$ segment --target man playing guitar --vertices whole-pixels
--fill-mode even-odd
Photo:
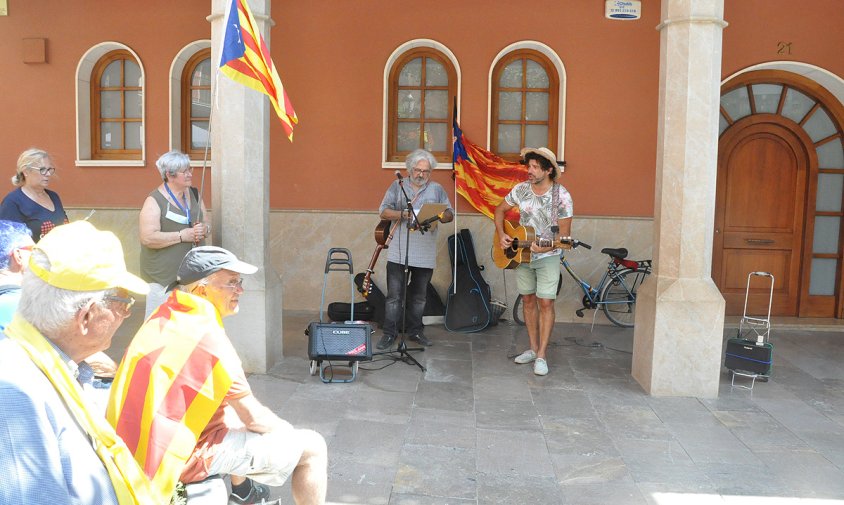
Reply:
[[[556,245],[561,236],[570,237],[573,206],[571,196],[565,188],[555,182],[560,174],[555,154],[545,147],[522,149],[521,154],[528,168],[528,180],[516,185],[494,211],[495,227],[500,240],[498,245],[503,249],[510,248],[514,239],[506,234],[504,228],[504,218],[507,211],[518,206],[520,213],[520,225],[534,228],[537,237],[545,239]],[[522,364],[534,362],[534,374],[547,375],[546,351],[555,319],[555,303],[559,273],[559,260],[560,250],[554,247],[540,247],[538,243],[532,243],[530,247],[531,255],[530,262],[520,264],[516,269],[518,291],[522,296],[525,321],[531,347],[515,358],[515,363]]]
[[[437,228],[431,228],[424,233],[417,231],[410,233],[408,248],[406,227],[413,225],[414,215],[408,211],[406,198],[410,199],[415,215],[425,203],[444,203],[448,207],[437,216],[439,221],[446,223],[452,221],[454,216],[447,194],[440,184],[430,180],[432,169],[436,167],[436,160],[431,153],[422,149],[417,149],[408,155],[405,162],[408,173],[407,177],[402,178],[400,172],[395,172],[399,180],[394,180],[386,192],[379,209],[381,220],[400,221],[402,225],[393,231],[394,237],[388,249],[387,278],[387,293],[383,334],[376,347],[382,350],[392,347],[402,321],[402,295],[405,278],[404,267],[407,250],[408,268],[408,281],[406,297],[406,330],[411,340],[426,346],[433,345],[424,335],[423,315],[426,303],[427,286],[430,281],[436,263],[437,241]]]

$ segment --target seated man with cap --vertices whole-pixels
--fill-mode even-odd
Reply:
[[[327,450],[323,437],[314,431],[295,429],[258,401],[252,393],[240,360],[223,327],[222,319],[238,313],[240,296],[243,292],[241,274],[254,274],[258,267],[239,261],[233,253],[219,247],[203,246],[188,251],[177,272],[178,287],[144,324],[132,340],[112,385],[107,417],[152,481],[152,487],[164,503],[172,495],[178,480],[188,484],[216,474],[228,474],[233,477],[229,504],[260,503],[270,495],[266,485],[281,486],[292,473],[292,493],[296,504],[322,504],[326,500]]]
[[[99,230],[84,220],[56,227],[33,248],[28,270],[23,273],[21,296],[16,313],[0,338],[0,471],[4,483],[0,487],[0,503],[63,504],[97,504],[156,503],[149,493],[149,482],[127,448],[85,392],[93,378],[93,371],[83,360],[109,347],[114,333],[130,313],[134,300],[128,293],[147,294],[147,283],[126,271],[122,246],[114,234]]]

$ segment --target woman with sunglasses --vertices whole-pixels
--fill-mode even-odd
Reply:
[[[55,173],[55,167],[48,153],[42,149],[32,148],[23,152],[18,158],[16,175],[11,178],[12,184],[18,187],[5,197],[0,205],[0,219],[20,222],[26,224],[32,232],[32,237],[35,243],[56,226],[67,223],[68,218],[58,194],[46,189]]]

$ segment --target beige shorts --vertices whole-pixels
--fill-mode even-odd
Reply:
[[[208,468],[209,475],[222,474],[245,476],[261,483],[271,486],[282,486],[298,464],[303,452],[302,437],[297,436],[297,430],[287,423],[284,428],[274,430],[268,433],[255,433],[242,428],[229,430],[220,444],[214,445],[214,453]]]
[[[536,294],[537,298],[550,299],[556,299],[560,272],[560,255],[553,255],[519,265],[516,270],[517,274],[517,287],[520,294],[525,295]]]

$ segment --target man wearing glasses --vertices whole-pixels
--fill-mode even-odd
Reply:
[[[243,288],[241,274],[255,274],[257,267],[238,260],[234,254],[220,247],[200,246],[188,252],[178,268],[177,279],[178,286],[150,317],[134,337],[119,368],[112,386],[107,417],[152,481],[152,490],[160,495],[157,503],[168,503],[178,481],[192,484],[214,475],[231,475],[232,489],[229,504],[262,503],[270,494],[268,486],[280,486],[291,476],[293,497],[297,504],[323,504],[326,496],[327,450],[323,437],[314,431],[295,429],[258,401],[252,393],[240,360],[223,327],[222,319],[237,313]]]
[[[409,177],[402,178],[397,170],[398,180],[394,180],[387,190],[379,209],[381,220],[400,221],[402,226],[395,226],[388,249],[387,270],[387,294],[385,306],[385,318],[382,336],[376,347],[382,350],[392,347],[402,321],[402,308],[406,302],[405,329],[411,340],[426,346],[433,344],[424,334],[423,315],[426,303],[427,288],[436,264],[437,240],[437,228],[432,228],[425,233],[416,232],[406,235],[406,227],[412,226],[414,217],[407,208],[409,199],[416,214],[425,203],[447,204],[447,208],[437,218],[444,223],[452,221],[454,216],[447,194],[441,185],[431,180],[431,173],[437,164],[435,157],[427,150],[417,149],[408,155],[405,162]],[[404,281],[408,281],[406,296],[402,300]],[[409,279],[405,277],[404,267],[407,258]]]
[[[87,391],[93,380],[93,371],[83,360],[108,348],[115,332],[129,314],[133,300],[128,293],[146,294],[147,283],[126,270],[122,245],[113,233],[98,230],[85,220],[57,227],[32,249],[28,269],[23,273],[21,296],[17,312],[0,337],[0,472],[4,479],[0,490],[0,503],[20,503],[107,504],[128,503],[133,495],[140,503],[153,503],[141,469],[92,401]]]

